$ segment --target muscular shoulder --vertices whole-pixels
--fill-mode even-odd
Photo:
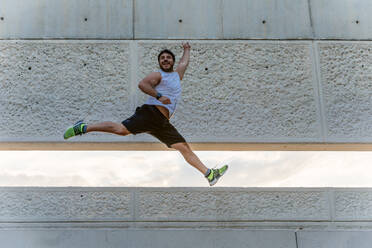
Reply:
[[[160,72],[153,72],[149,74],[140,82],[147,83],[148,83],[152,85],[153,87],[160,83],[161,79],[162,79],[161,74]]]
[[[160,81],[161,81],[161,79],[162,77],[160,72],[153,72],[149,74],[148,77],[152,78],[150,79],[154,79]]]

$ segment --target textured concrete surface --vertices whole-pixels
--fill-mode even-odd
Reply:
[[[0,42],[0,110],[1,114],[0,123],[2,127],[0,131],[0,141],[8,141],[29,140],[36,141],[61,141],[64,130],[70,125],[81,119],[85,119],[89,123],[105,120],[121,121],[133,111],[131,104],[133,95],[131,91],[129,62],[130,58],[129,44],[125,42],[91,42],[87,41],[75,42],[62,41],[58,42],[49,41],[15,42]],[[90,137],[98,137],[94,135]]]
[[[24,188],[20,190],[11,190],[7,191],[2,188],[0,191],[0,221],[11,220],[17,220],[38,222],[39,221],[51,221],[64,220],[64,221],[100,219],[101,220],[125,220],[132,219],[133,211],[131,203],[133,201],[131,191],[119,191],[91,190],[82,188],[77,190],[61,189],[55,188],[36,190]]]
[[[371,70],[370,42],[246,41],[193,41],[190,64],[182,82],[183,94],[172,122],[188,142],[371,142],[372,138],[372,89],[369,83],[372,79]],[[120,122],[132,115],[135,107],[142,105],[148,96],[138,89],[138,82],[150,72],[158,70],[157,55],[162,48],[172,49],[176,55],[177,64],[182,54],[181,41],[0,41],[0,126],[0,142],[19,141],[46,141],[62,142],[63,131],[70,125],[83,118],[88,123],[108,120]],[[95,133],[72,139],[72,141],[126,142],[159,141],[146,134],[124,137]]]
[[[193,39],[190,65],[183,82],[183,96],[172,122],[189,142],[271,142],[349,142],[372,142],[372,103],[370,42],[332,41],[315,41],[319,39],[369,39],[371,24],[369,14],[372,4],[366,0],[346,1],[294,0],[272,0],[266,1],[252,0],[160,1],[139,0],[89,1],[3,0],[0,10],[0,39],[39,39],[30,41],[4,40],[0,41],[0,142],[63,142],[62,135],[66,128],[80,119],[90,123],[106,120],[120,122],[132,115],[135,107],[141,105],[147,97],[137,89],[138,81],[150,72],[158,69],[156,57],[161,48],[172,48],[179,60],[182,53],[181,40],[172,41],[168,39]],[[121,137],[109,134],[95,134],[74,138],[71,142],[159,142],[149,135]],[[313,41],[268,41],[267,39],[304,39]],[[235,41],[232,39],[257,39],[261,41]],[[61,41],[43,40],[48,38],[65,39]],[[111,39],[131,39],[131,41],[115,41]],[[221,41],[207,39],[231,39]]]
[[[372,58],[371,54],[372,44],[368,42],[318,42],[319,58],[319,66],[321,78],[322,96],[323,105],[325,110],[327,141],[341,141],[345,142],[352,141],[370,142],[372,137],[372,87],[371,83],[372,76],[371,72],[372,66]]]
[[[346,191],[335,192],[335,219],[342,221],[356,220],[365,221],[372,221],[372,190],[360,192],[350,189]]]
[[[311,46],[308,42],[295,43],[277,42],[208,42],[192,43],[191,61],[182,83],[183,91],[182,101],[178,105],[174,119],[175,125],[186,138],[194,142],[223,141],[236,141],[295,140],[310,141],[321,140],[320,117],[317,112],[316,87],[312,73]],[[140,78],[152,71],[157,69],[157,52],[165,47],[172,49],[178,56],[182,55],[180,43],[163,43],[139,42],[139,58]],[[139,101],[144,101],[147,96],[143,94]]]
[[[66,188],[10,187],[0,187],[0,239],[4,247],[28,247],[32,248],[55,247],[178,247],[206,247],[299,248],[328,247],[358,248],[370,247],[372,229],[371,210],[371,188],[239,188],[86,188],[70,187]]]
[[[133,0],[112,0],[108,1],[92,0],[66,1],[54,0],[1,0],[0,17],[4,18],[0,22],[0,38],[10,39],[25,38],[88,38],[133,39],[132,8]]]
[[[212,188],[76,188],[1,187],[0,192],[0,220],[4,222],[20,221],[33,222],[38,222],[38,220],[71,221],[75,219],[87,221],[100,221],[113,219],[131,221],[196,221],[314,221],[356,221],[372,221],[371,207],[372,197],[372,189],[356,188],[351,189],[333,188]]]
[[[238,221],[251,220],[325,220],[330,218],[327,195],[323,192],[310,191],[308,192],[295,192],[287,191],[283,192],[273,191],[256,192],[232,191],[227,190],[221,190],[208,192],[202,191],[197,192],[181,191],[175,190],[171,192],[165,191],[155,191],[139,192],[137,198],[139,203],[137,213],[139,219],[148,221],[161,220],[176,221],[189,220],[234,220]]]

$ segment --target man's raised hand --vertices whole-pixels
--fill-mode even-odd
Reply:
[[[181,80],[182,80],[185,72],[189,63],[191,46],[190,45],[187,41],[186,43],[182,43],[182,45],[184,49],[183,55],[180,61],[178,67],[177,65],[176,71],[178,72],[180,79]]]
[[[182,45],[184,49],[184,50],[189,49],[191,48],[190,44],[187,42],[185,43],[182,44]]]

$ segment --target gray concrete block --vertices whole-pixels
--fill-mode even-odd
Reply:
[[[262,230],[258,231],[236,230],[202,230],[198,229],[190,230],[176,230],[178,229],[158,230],[154,229],[148,230],[139,229],[135,230],[121,229],[101,229],[97,230],[87,229],[64,229],[60,230],[0,230],[0,238],[4,247],[21,248],[40,248],[85,247],[96,248],[107,247],[114,248],[118,247],[139,248],[171,248],[175,247],[184,248],[194,247],[217,248],[223,247],[266,248],[296,248],[295,244],[294,233],[289,231],[278,231]]]
[[[229,39],[234,39],[238,38],[243,39],[295,39],[312,38],[312,30],[310,21],[308,0],[301,0],[297,1],[289,0],[268,0],[270,1],[252,0],[248,1],[244,0],[223,0],[223,37]]]
[[[306,231],[297,233],[298,248],[327,248],[331,247],[344,248],[367,248],[371,247],[372,239],[372,231]]]
[[[346,0],[311,0],[310,3],[315,39],[372,39],[372,18],[370,14],[372,10],[372,2],[367,0],[352,0],[354,1]]]
[[[240,191],[219,190],[213,191],[200,190],[188,191],[175,189],[174,191],[149,190],[137,192],[136,211],[136,219],[150,221],[177,221],[198,220],[209,221],[232,220],[240,221],[247,220],[330,220],[330,216],[328,199],[326,192],[316,191],[307,191],[303,192],[287,191],[270,191],[258,192],[252,191],[248,192]]]
[[[320,116],[317,110],[317,86],[313,77],[311,44],[307,42],[231,42],[191,42],[191,60],[182,83],[183,90],[182,99],[171,122],[175,125],[188,141],[199,142],[227,142],[278,141],[282,142],[293,141],[321,141],[321,133]],[[157,56],[161,49],[170,48],[176,55],[177,64],[182,54],[181,41],[164,43],[154,42],[138,42],[139,70],[138,79],[151,72],[159,69],[157,60]],[[138,104],[143,103],[148,96],[142,94],[138,99]]]
[[[1,114],[0,123],[1,127],[0,134],[0,141],[56,141],[63,142],[63,133],[67,127],[82,119],[89,123],[106,120],[121,121],[133,114],[132,99],[133,95],[132,90],[130,72],[130,47],[128,42],[99,42],[81,41],[77,42],[65,41],[60,42],[46,41],[41,42],[37,41],[2,41],[0,45],[0,110]],[[113,140],[112,138],[102,134],[93,134],[78,140]]]
[[[357,221],[355,220],[364,221],[372,221],[372,190],[357,191],[351,190],[339,191],[335,191],[335,220],[340,221],[348,221],[352,220]]]
[[[372,58],[371,54],[372,46],[369,42],[318,42],[319,56],[319,64],[321,79],[321,87],[325,112],[326,128],[326,141],[331,142],[335,141],[348,142],[370,142],[372,139],[372,88],[370,83],[372,78],[371,69],[372,71]]]
[[[113,191],[78,189],[65,190],[63,189],[43,189],[39,190],[23,188],[10,190],[0,190],[0,221],[31,221],[35,222],[46,221],[77,221],[110,220],[133,220],[132,197],[132,193],[128,191]]]
[[[135,12],[134,35],[135,39],[213,39],[222,38],[222,19],[221,6],[222,0],[202,0],[204,1],[192,0],[185,1],[179,0],[164,0],[160,2],[151,0],[135,0]]]
[[[132,8],[132,0],[112,0],[108,1],[92,0],[66,1],[52,0],[1,0],[0,16],[4,18],[0,22],[0,38],[5,39],[44,38],[90,38],[133,39]]]

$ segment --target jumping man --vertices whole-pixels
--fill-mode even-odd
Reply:
[[[150,96],[143,106],[137,107],[135,112],[132,116],[121,123],[105,122],[88,125],[82,121],[77,122],[76,124],[66,130],[64,134],[64,139],[83,134],[95,131],[104,132],[125,136],[130,134],[147,133],[151,134],[169,147],[177,150],[181,153],[187,162],[201,172],[206,178],[212,187],[226,171],[229,167],[225,165],[218,169],[210,169],[205,166],[191,149],[186,141],[169,121],[175,111],[176,106],[181,96],[181,81],[189,63],[190,53],[190,45],[187,43],[183,45],[184,50],[183,55],[175,71],[173,69],[175,61],[175,57],[173,53],[167,49],[160,52],[158,56],[158,62],[161,69],[157,72],[152,72],[139,82],[139,89]]]

